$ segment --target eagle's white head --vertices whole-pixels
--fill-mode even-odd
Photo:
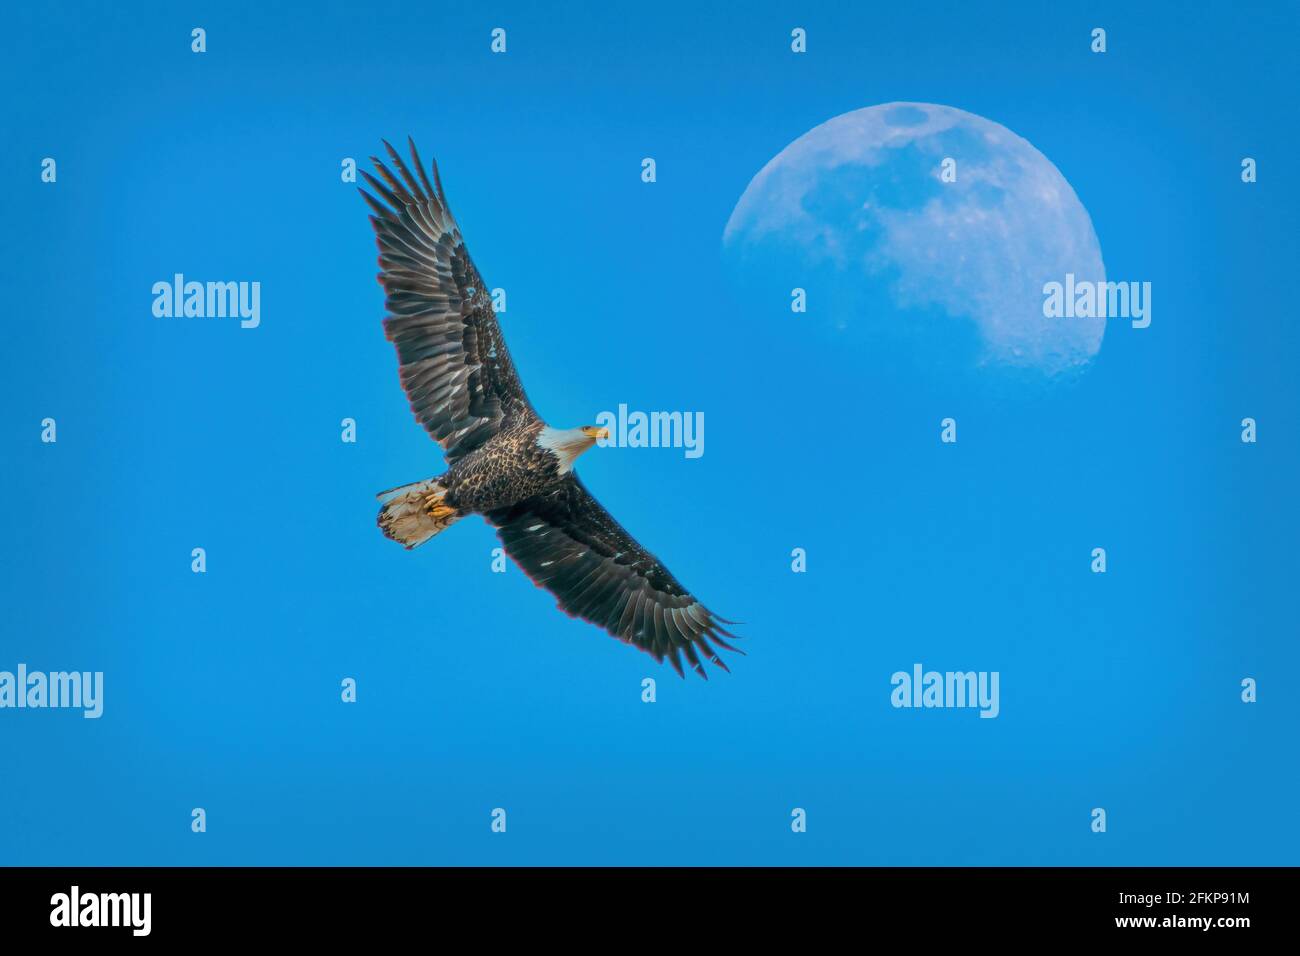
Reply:
[[[556,429],[545,425],[538,435],[537,444],[553,453],[559,460],[559,470],[561,474],[567,473],[578,456],[590,448],[599,440],[608,439],[610,434],[608,428],[592,425],[569,429]]]

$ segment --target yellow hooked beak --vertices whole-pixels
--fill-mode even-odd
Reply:
[[[588,437],[594,441],[597,440],[608,439],[610,435],[609,429],[604,427],[589,426],[585,426],[580,430]]]

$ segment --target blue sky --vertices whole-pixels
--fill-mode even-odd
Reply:
[[[3,864],[1279,864],[1296,862],[1295,643],[1297,343],[1290,278],[1296,257],[1293,4],[1216,11],[1183,5],[750,5],[740,8],[389,4],[379,9],[247,5],[49,5],[4,13],[6,237],[0,272],[10,303],[3,398],[3,598],[0,668],[103,670],[105,715],[1,709]],[[723,275],[721,231],[751,177],[790,141],[837,114],[894,100],[947,104],[1004,124],[1052,160],[1090,213],[1109,276],[1153,282],[1156,308],[1149,330],[1110,325],[1093,369],[1072,389],[993,400],[911,378],[834,336],[828,316],[754,313]],[[440,163],[449,198],[486,281],[509,292],[504,331],[534,405],[557,426],[584,424],[608,408],[703,411],[707,453],[688,460],[679,449],[596,449],[578,467],[599,499],[711,607],[746,624],[733,675],[689,681],[562,613],[517,570],[490,572],[494,535],[476,518],[409,554],[374,529],[375,491],[442,471],[438,450],[412,421],[396,380],[364,206],[339,168],[409,134]],[[913,665],[1000,672],[1001,715],[892,709],[889,675]],[[262,324],[153,318],[151,285],[178,272],[194,279],[260,281]],[[939,444],[940,418],[959,419],[958,444]],[[1240,182],[1241,157],[1259,160],[1259,182]],[[808,54],[789,52],[792,27],[807,28]],[[1092,27],[1108,29],[1108,53],[1089,52]],[[491,28],[507,29],[508,53],[489,53]],[[1242,678],[1259,680],[1258,703],[1239,701]],[[1258,443],[1239,441],[1244,416],[1259,421]],[[357,444],[338,440],[343,417],[358,421]],[[1107,833],[1090,832],[1091,808],[1107,809]],[[40,182],[42,158],[57,158],[57,183]],[[189,51],[193,27],[207,29],[207,53]],[[57,444],[39,441],[43,418],[57,419]],[[1108,551],[1106,575],[1088,570],[1096,546]],[[342,678],[358,681],[358,702],[340,702]],[[207,573],[190,572],[193,547],[207,549]],[[190,832],[192,808],[207,810],[207,833]],[[489,831],[494,807],[507,809],[507,833]],[[640,701],[645,676],[658,679],[657,703]],[[657,159],[657,183],[639,179],[644,156]],[[794,547],[807,549],[807,573],[790,572]],[[794,807],[808,811],[807,833],[790,831]]]

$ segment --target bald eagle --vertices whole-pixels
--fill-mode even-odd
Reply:
[[[561,429],[546,425],[528,401],[503,338],[488,289],[468,255],[459,228],[448,207],[435,162],[432,186],[412,141],[408,140],[415,175],[392,146],[384,142],[396,175],[378,157],[371,157],[378,177],[361,173],[374,193],[359,189],[370,208],[379,251],[379,281],[386,293],[385,334],[397,350],[400,380],[416,419],[442,447],[449,468],[444,474],[381,492],[378,525],[386,536],[411,550],[467,515],[480,514],[496,529],[505,550],[535,584],[553,593],[563,611],[600,627],[662,661],[666,657],[683,677],[682,660],[707,680],[703,660],[728,670],[714,646],[741,653],[724,639],[737,637],[722,625],[734,623],[712,613],[692,595],[597,502],[572,469],[576,458],[609,433],[595,426]]]

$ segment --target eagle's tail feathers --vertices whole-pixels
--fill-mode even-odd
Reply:
[[[424,543],[461,518],[462,514],[444,502],[446,489],[437,478],[397,487],[381,493],[377,496],[383,505],[378,514],[378,525],[385,536],[404,545],[408,550]]]

